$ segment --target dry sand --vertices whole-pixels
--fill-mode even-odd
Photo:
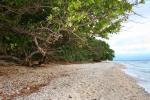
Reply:
[[[2,66],[0,66],[0,99],[23,100],[150,100],[150,95],[143,90],[145,89],[143,89],[136,84],[136,81],[121,71],[121,65],[110,62],[103,62],[101,63],[82,64],[62,65],[46,65],[46,67],[34,68],[29,68],[21,66],[10,66],[10,65],[6,67]]]

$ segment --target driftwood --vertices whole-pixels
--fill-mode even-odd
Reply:
[[[46,56],[42,56],[41,59],[40,57],[38,61],[32,61],[32,57],[36,54],[41,53],[37,51],[33,51],[35,52],[32,52],[29,56],[24,59],[26,60],[22,60],[14,56],[3,56],[5,55],[1,56],[0,55],[0,60],[12,61],[18,64],[22,65],[31,66],[32,67],[39,66],[45,62],[45,60]]]
[[[16,62],[18,64],[29,66],[39,66],[45,62],[46,54],[46,52],[39,46],[36,36],[34,39],[34,42],[36,46],[37,50],[32,52],[28,55],[27,54],[25,58],[19,58],[15,56],[8,55],[4,55],[0,56],[0,60],[6,60]],[[33,56],[35,55],[38,54],[42,55],[42,57],[39,57],[39,59],[37,61],[33,60]]]
[[[14,56],[0,56],[0,59],[3,60],[8,60],[15,61],[15,62],[20,64],[20,63],[24,61]]]

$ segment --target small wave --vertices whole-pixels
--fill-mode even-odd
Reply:
[[[124,69],[124,72],[133,77],[137,80],[139,85],[145,89],[146,91],[150,93],[150,61],[127,61],[123,62],[118,62],[126,66],[126,69]]]

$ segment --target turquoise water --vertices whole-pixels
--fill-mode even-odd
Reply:
[[[147,91],[149,94],[150,92],[150,61],[120,61],[122,62],[118,62],[126,66],[126,69],[124,69],[125,73],[126,73],[135,78],[140,86],[144,88],[146,92]]]

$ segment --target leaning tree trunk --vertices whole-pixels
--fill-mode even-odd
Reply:
[[[34,37],[34,42],[37,48],[37,50],[33,52],[25,58],[23,65],[24,64],[25,65],[34,67],[35,66],[39,66],[45,62],[46,54],[46,49],[44,52],[44,49],[39,46],[38,42],[36,37]],[[33,63],[32,60],[33,56],[37,54],[41,54],[42,56],[42,57],[38,59],[37,63]]]

